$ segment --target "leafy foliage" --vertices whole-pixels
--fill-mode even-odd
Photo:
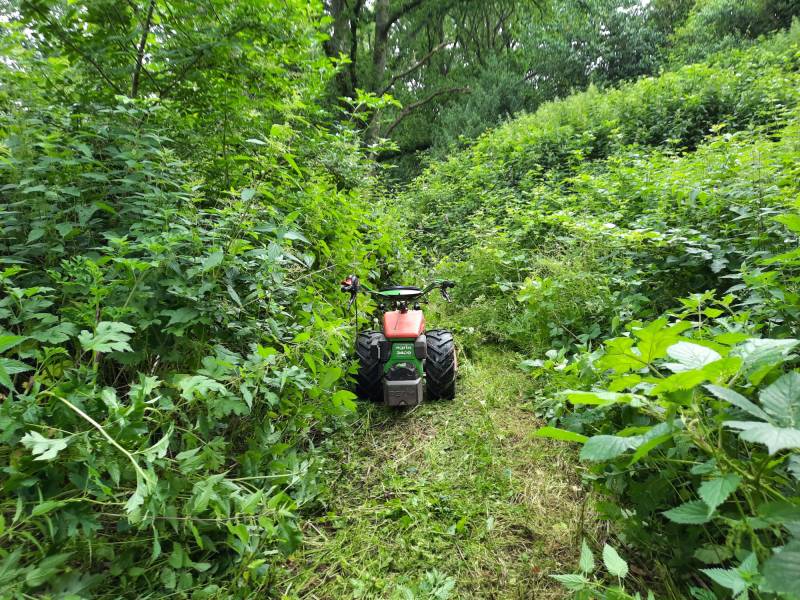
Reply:
[[[0,39],[5,60],[0,80],[0,455],[4,457],[0,493],[0,578],[3,597],[238,597],[270,593],[273,569],[300,544],[299,512],[312,506],[320,490],[318,474],[325,435],[353,413],[352,394],[344,390],[350,332],[338,304],[336,279],[355,265],[375,278],[390,275],[405,251],[397,232],[374,202],[379,189],[354,131],[334,125],[317,100],[334,68],[319,56],[319,8],[299,2],[214,3],[199,11],[194,3],[88,3],[85,11],[73,2],[13,3]],[[147,45],[140,65],[135,57],[138,40]],[[136,73],[141,77],[135,90],[127,87]]]
[[[428,240],[442,272],[462,283],[454,292],[467,309],[449,315],[468,344],[495,342],[513,345],[531,355],[519,367],[547,383],[551,395],[533,398],[534,408],[550,421],[538,435],[579,444],[584,481],[598,493],[597,511],[611,523],[622,552],[603,549],[604,576],[592,576],[595,560],[587,546],[580,553],[581,572],[557,576],[578,597],[633,597],[633,590],[664,590],[667,596],[792,598],[797,592],[788,584],[797,545],[800,431],[797,427],[797,297],[798,97],[798,25],[790,30],[747,47],[712,55],[706,62],[685,66],[605,92],[593,89],[541,107],[536,113],[509,122],[447,160],[433,165],[408,188],[407,201],[420,208],[409,219],[418,240]],[[620,554],[647,569],[631,569]]]

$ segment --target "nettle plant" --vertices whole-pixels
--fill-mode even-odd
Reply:
[[[590,600],[600,598],[608,600],[642,600],[642,595],[636,591],[632,595],[626,591],[624,581],[629,574],[629,565],[612,546],[605,544],[602,551],[602,563],[609,578],[616,579],[616,584],[607,584],[591,550],[584,539],[582,543],[578,567],[579,573],[561,574],[551,576],[572,592],[577,600]],[[654,594],[649,590],[645,596],[646,600],[654,600]]]
[[[599,503],[600,513],[617,523],[621,539],[666,565],[671,573],[686,573],[680,587],[691,585],[695,598],[712,598],[714,593],[741,598],[751,592],[761,598],[795,598],[800,590],[800,373],[792,367],[799,340],[754,338],[746,314],[732,310],[733,295],[716,301],[711,292],[685,299],[683,312],[645,324],[633,323],[626,335],[606,341],[604,352],[595,356],[593,368],[605,377],[604,389],[563,392],[570,403],[579,409],[569,423],[581,432],[547,426],[537,431],[540,436],[582,443],[580,459],[590,464],[585,476],[609,500]]]

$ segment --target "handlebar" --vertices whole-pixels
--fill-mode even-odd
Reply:
[[[365,286],[361,286],[359,279],[356,275],[352,274],[341,282],[341,291],[351,295],[348,305],[348,309],[354,302],[357,294],[362,291],[386,299],[397,299],[385,292],[370,289]],[[435,280],[429,284],[418,293],[405,294],[403,299],[412,300],[419,300],[423,298],[432,291],[439,288],[443,298],[448,302],[452,301],[447,289],[455,288],[456,282],[449,280]]]

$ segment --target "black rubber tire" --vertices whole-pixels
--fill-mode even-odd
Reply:
[[[444,399],[453,399],[456,392],[456,379],[457,371],[456,350],[452,332],[445,330],[433,330],[425,333],[427,340],[427,359],[425,363],[426,381],[428,398],[433,400]]]
[[[382,333],[371,331],[358,333],[356,344],[356,352],[359,362],[359,367],[356,379],[356,394],[361,398],[378,402],[382,401],[383,391],[382,386],[383,374],[383,363],[378,359],[371,357],[370,348],[373,341],[382,338]]]

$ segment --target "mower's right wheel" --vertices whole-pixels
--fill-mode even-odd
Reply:
[[[456,391],[456,377],[457,373],[456,350],[452,332],[445,330],[434,330],[426,332],[427,344],[427,358],[425,364],[427,392],[430,399],[453,399]]]
[[[382,398],[383,365],[379,358],[373,358],[370,349],[374,341],[380,341],[383,337],[382,333],[371,331],[358,333],[356,344],[356,351],[359,361],[359,367],[356,379],[356,393],[360,398],[380,402]]]

